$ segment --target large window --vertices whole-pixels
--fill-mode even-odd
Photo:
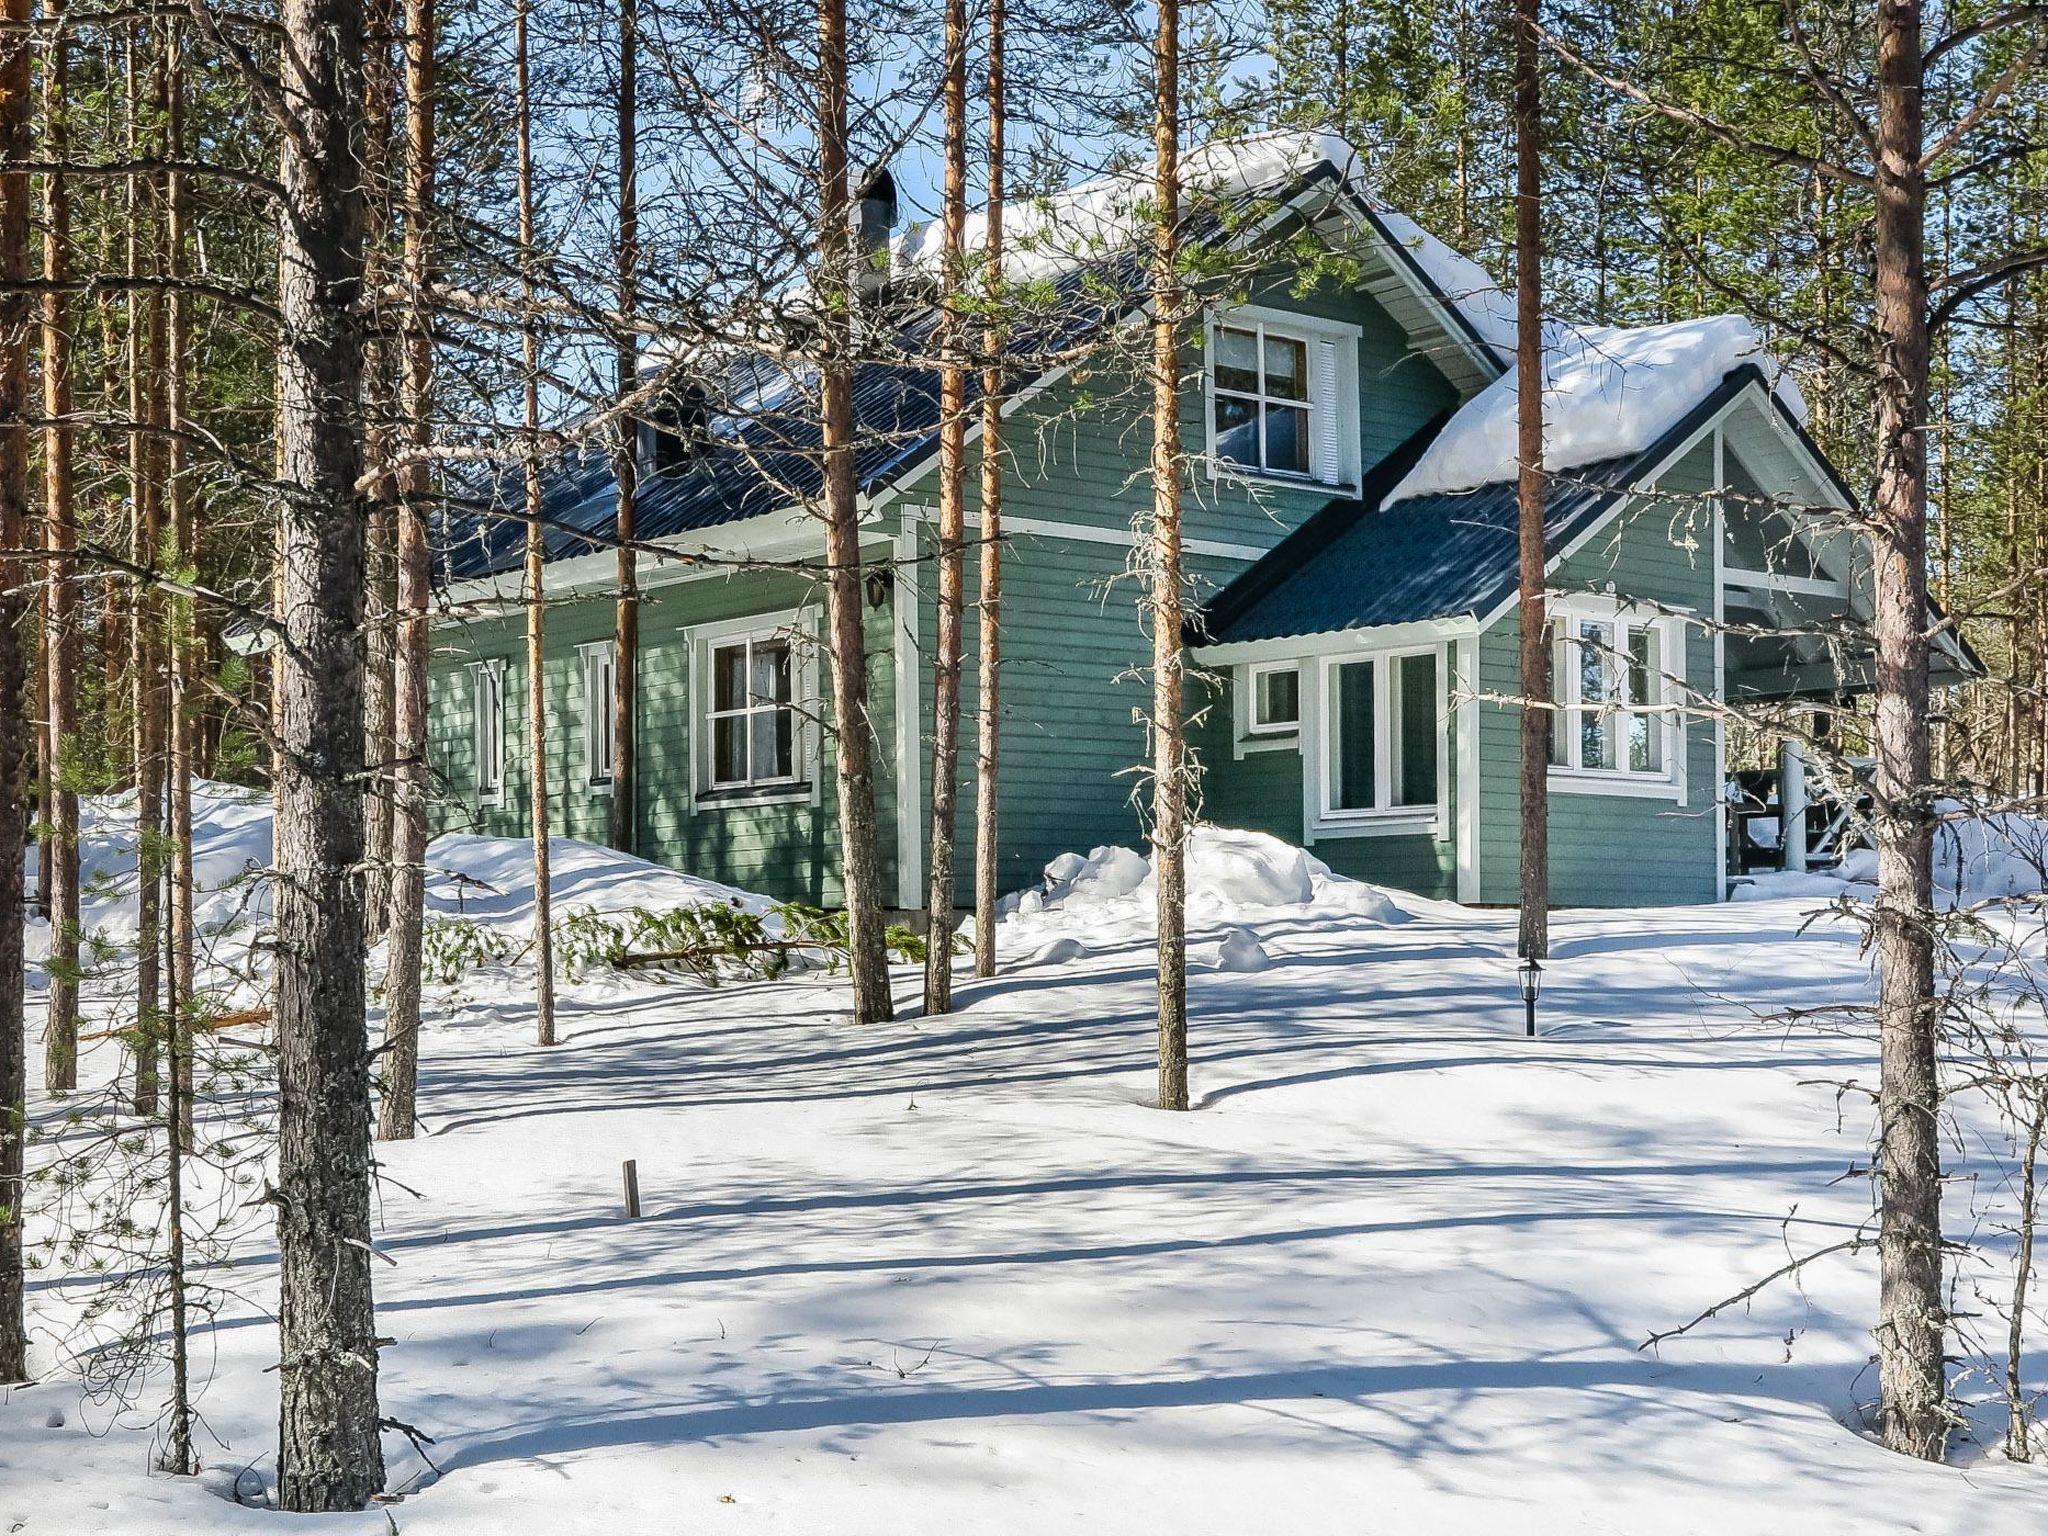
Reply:
[[[1664,781],[1672,780],[1680,743],[1671,681],[1681,660],[1682,632],[1673,621],[1619,611],[1587,613],[1565,606],[1553,620],[1550,628],[1557,709],[1552,746],[1552,766],[1559,774]]]
[[[1356,432],[1349,428],[1349,400],[1341,383],[1347,361],[1355,373],[1355,336],[1349,329],[1325,327],[1311,318],[1281,316],[1270,321],[1259,311],[1239,311],[1217,321],[1209,331],[1208,381],[1210,461],[1219,470],[1337,484],[1353,471],[1344,444]]]
[[[715,791],[795,784],[800,778],[800,718],[795,683],[797,669],[788,632],[722,638],[709,643],[707,661],[709,696],[703,719],[708,746],[708,785]]]
[[[1328,661],[1324,669],[1325,776],[1322,815],[1331,820],[1382,818],[1404,820],[1433,818],[1442,803],[1442,674],[1440,650],[1426,650]]]
[[[472,748],[475,765],[475,782],[479,799],[486,802],[500,800],[504,789],[505,729],[504,710],[504,663],[496,660],[474,664],[470,667]]]
[[[612,641],[582,646],[584,748],[587,782],[594,787],[611,786],[614,776],[613,756],[615,713],[615,661]]]

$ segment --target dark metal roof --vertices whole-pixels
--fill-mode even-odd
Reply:
[[[635,538],[652,541],[720,526],[812,500],[823,491],[816,375],[808,365],[792,370],[761,356],[740,356],[725,363],[716,378],[701,380],[711,407],[700,442],[686,463],[657,472],[643,462],[635,503]],[[926,304],[910,310],[888,342],[895,360],[862,360],[852,368],[856,482],[864,492],[880,488],[937,451],[940,371],[926,362],[936,351],[937,310]],[[516,465],[471,485],[466,498],[477,505],[445,516],[436,529],[439,580],[463,580],[515,570],[523,558],[522,478]],[[592,446],[564,454],[544,468],[541,515],[548,561],[610,549],[616,541],[616,484],[607,450]],[[1060,279],[1045,318],[1013,328],[1011,348],[1019,357],[1053,355],[1078,346],[1125,310],[1142,285],[1143,257],[1139,254],[1109,259]],[[969,403],[979,395],[979,377],[969,373]]]
[[[683,466],[656,474],[643,467],[635,504],[635,537],[655,541],[728,524],[814,499],[822,489],[815,376],[788,378],[768,359],[741,356],[703,384],[711,407],[706,444]],[[909,306],[890,347],[899,360],[856,362],[853,372],[857,483],[864,492],[880,489],[936,453],[939,418],[939,371],[921,360],[933,356],[936,306]],[[1148,253],[1141,245],[1061,276],[1043,318],[1013,327],[1010,348],[1020,358],[1052,356],[1079,347],[1143,300]],[[433,529],[437,579],[446,583],[516,570],[524,553],[522,472],[515,467],[479,478],[462,493],[471,507],[448,512]],[[544,468],[541,517],[548,561],[609,549],[616,541],[616,487],[606,450],[586,447],[565,454]],[[1244,190],[1230,206],[1207,208],[1192,220],[1186,237],[1195,243],[1232,228],[1233,215],[1333,183],[1367,214],[1394,254],[1441,302],[1454,324],[1483,347],[1469,321],[1326,161],[1283,183]],[[970,374],[969,398],[979,396],[979,378]]]
[[[1518,555],[1517,486],[1511,479],[1461,493],[1427,495],[1379,505],[1444,424],[1442,416],[1418,432],[1368,476],[1359,498],[1335,501],[1219,592],[1189,635],[1194,644],[1214,645],[1283,638],[1488,613],[1516,590]],[[1720,385],[1647,450],[1574,468],[1568,480],[1553,481],[1546,497],[1545,542],[1549,559],[1590,526],[1742,389],[1764,377],[1752,364],[1729,372]]]

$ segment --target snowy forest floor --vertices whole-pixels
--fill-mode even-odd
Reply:
[[[426,1533],[1310,1532],[2038,1532],[2046,1483],[1973,1445],[1943,1469],[1889,1456],[1856,1426],[1869,1398],[1875,1255],[1834,1258],[1653,1352],[1638,1345],[1866,1217],[1867,1114],[1831,1085],[1875,1070],[1864,1041],[1773,1016],[1860,994],[1868,973],[1846,924],[1801,929],[1810,901],[1559,915],[1538,1040],[1522,1039],[1509,915],[1418,905],[1406,924],[1311,907],[1253,922],[1272,964],[1256,973],[1212,969],[1219,928],[1194,946],[1191,1114],[1154,1111],[1150,954],[1131,930],[1081,955],[960,984],[957,1014],[855,1029],[838,982],[815,976],[721,987],[612,981],[564,988],[559,1046],[535,1048],[526,997],[499,985],[447,1000],[425,1037],[419,1141],[382,1148],[378,1285],[384,1411],[432,1436],[434,1470],[397,1435],[386,1439],[396,1505],[293,1528]],[[264,1317],[275,1255],[258,1244],[237,1283],[248,1297],[199,1339],[206,1474],[186,1483],[147,1472],[155,1397],[116,1417],[59,1371],[0,1405],[0,1526],[29,1533],[257,1532],[281,1518],[231,1501],[237,1473],[274,1456],[276,1337]],[[49,1273],[36,1282],[38,1326],[56,1327],[85,1279]],[[645,1214],[621,1216],[620,1162],[637,1159]],[[1978,1379],[1983,1442],[1997,1442],[1992,1383]]]

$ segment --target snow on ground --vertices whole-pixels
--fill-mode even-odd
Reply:
[[[2033,897],[2048,889],[2048,821],[2020,812],[1970,814],[1958,801],[1942,800],[1936,806],[1941,816],[1934,833],[1933,884],[1937,906],[1956,908]],[[1847,851],[1838,865],[1825,870],[1763,873],[1732,893],[1737,901],[1778,900],[1794,897],[1838,898],[1845,895],[1866,899],[1873,893],[1877,876],[1876,854],[1866,847]]]
[[[1112,851],[1063,862],[1037,904],[1002,925],[1003,975],[959,981],[956,1014],[916,1018],[914,972],[899,976],[904,1018],[858,1030],[845,1022],[843,985],[814,973],[766,984],[564,986],[558,1047],[535,1048],[528,996],[498,979],[449,997],[424,1038],[421,1140],[383,1147],[377,1265],[384,1411],[433,1435],[432,1466],[395,1434],[386,1440],[396,1507],[293,1523],[294,1529],[429,1536],[694,1530],[740,1533],[1332,1532],[2015,1533],[2038,1530],[2042,1477],[1965,1445],[1958,1468],[1895,1459],[1852,1426],[1867,1398],[1875,1260],[1839,1258],[1654,1352],[1636,1346],[1866,1214],[1866,1127],[1829,1082],[1872,1068],[1865,1041],[1776,1011],[1857,997],[1868,977],[1847,924],[1800,925],[1813,903],[1557,914],[1539,1040],[1521,1039],[1511,919],[1357,889],[1271,840],[1212,833],[1196,845],[1197,952],[1259,946],[1265,967],[1196,964],[1190,978],[1193,1113],[1152,1110],[1154,1009],[1143,873]],[[274,1254],[256,1244],[202,1349],[208,1474],[189,1484],[147,1473],[148,1419],[91,1407],[60,1372],[0,1403],[0,1525],[30,1533],[262,1532],[277,1518],[227,1501],[239,1471],[268,1472],[275,1429]],[[37,1349],[45,1362],[87,1286],[56,1274],[35,1282]],[[505,848],[460,855],[518,903],[518,860]],[[621,1217],[618,1165],[638,1160],[645,1215]],[[1057,965],[1018,962],[1056,937],[1079,949]],[[86,1070],[110,1072],[113,1046],[96,1042]]]

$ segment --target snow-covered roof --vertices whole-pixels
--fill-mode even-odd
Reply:
[[[1757,364],[1796,419],[1804,422],[1807,409],[1792,379],[1769,354],[1754,326],[1740,316],[1720,315],[1635,329],[1546,323],[1544,464],[1547,471],[1568,470],[1637,453],[1659,439],[1732,371],[1746,364]],[[1462,406],[1386,499],[1387,504],[1428,495],[1472,490],[1514,478],[1517,468],[1519,385],[1512,368]]]
[[[1504,365],[1513,355],[1515,332],[1513,304],[1479,265],[1380,200],[1367,179],[1363,156],[1349,141],[1335,134],[1305,131],[1277,131],[1209,143],[1190,150],[1181,160],[1182,184],[1189,197],[1214,201],[1286,187],[1323,167],[1365,204],[1394,242],[1405,251]],[[1062,191],[1004,203],[1004,275],[1016,284],[1057,278],[1143,239],[1154,188],[1149,161],[1141,161]],[[943,235],[938,219],[913,222],[891,242],[891,265],[899,272],[936,272]],[[970,213],[963,233],[964,253],[970,262],[984,249],[988,230],[984,209]]]

